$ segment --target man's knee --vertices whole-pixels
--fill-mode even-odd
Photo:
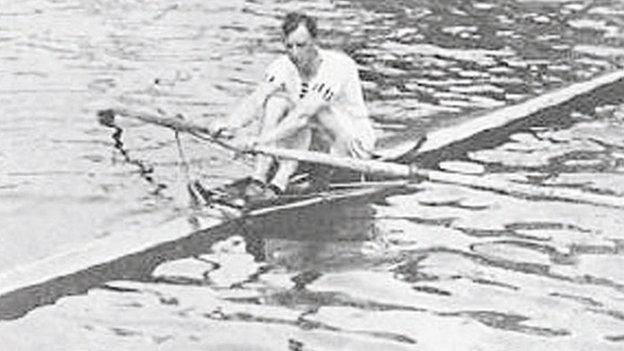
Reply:
[[[265,102],[265,108],[268,112],[268,110],[283,111],[287,111],[291,109],[294,105],[293,101],[290,98],[285,92],[277,92],[270,95]]]
[[[272,128],[276,126],[279,122],[291,109],[293,104],[287,95],[277,92],[278,93],[271,94],[266,100],[263,107],[262,115],[262,129]]]

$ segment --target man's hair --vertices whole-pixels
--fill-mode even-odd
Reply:
[[[310,34],[312,38],[316,38],[318,33],[317,24],[316,19],[305,14],[297,12],[289,12],[285,17],[282,24],[282,30],[284,37],[286,37],[296,30],[299,26],[299,25],[303,23]]]

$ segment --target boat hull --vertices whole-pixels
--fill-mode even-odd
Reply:
[[[4,273],[0,277],[0,320],[6,320],[18,318],[37,307],[53,303],[63,296],[81,294],[108,281],[123,279],[142,280],[149,279],[154,268],[165,261],[182,258],[207,252],[215,242],[240,233],[241,228],[248,221],[251,226],[281,228],[287,236],[290,231],[284,228],[295,223],[289,220],[306,215],[303,211],[314,211],[318,208],[331,205],[340,206],[346,202],[363,201],[369,203],[374,197],[382,197],[402,187],[397,183],[380,184],[369,187],[354,186],[320,193],[273,206],[244,211],[239,210],[217,203],[141,232],[122,232],[96,241],[87,247],[83,247],[60,254],[32,265]]]

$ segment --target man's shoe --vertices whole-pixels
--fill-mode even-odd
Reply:
[[[252,198],[260,196],[264,193],[266,187],[265,183],[259,180],[254,178],[250,178],[245,187],[243,194],[245,198]]]
[[[284,191],[273,183],[269,183],[265,188],[264,194],[263,194],[265,198],[269,200],[276,199],[283,195]]]
[[[272,203],[278,201],[283,192],[280,188],[273,184],[261,185],[257,183],[249,187],[245,197],[246,201],[248,207],[254,208],[259,207],[263,205]]]
[[[253,178],[246,176],[248,177],[241,178],[217,188],[216,190],[226,196],[231,197],[243,197],[245,194],[247,188],[252,181],[253,183]]]

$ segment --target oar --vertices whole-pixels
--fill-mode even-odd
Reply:
[[[432,170],[420,169],[413,165],[408,165],[372,160],[364,160],[347,157],[338,157],[318,152],[277,148],[273,147],[261,146],[251,152],[259,153],[279,157],[349,169],[368,174],[401,178],[419,178],[437,182],[459,185],[513,195],[519,195],[523,197],[558,200],[592,204],[602,206],[624,208],[624,197],[615,196],[585,192],[577,189],[548,187],[529,184],[515,183],[500,180],[490,179],[480,176],[461,174]]]
[[[338,157],[323,153],[310,151],[286,149],[264,146],[259,146],[252,150],[241,150],[220,139],[206,127],[178,119],[170,118],[137,111],[133,111],[125,109],[102,110],[98,114],[101,123],[109,126],[114,125],[114,116],[119,115],[170,128],[170,129],[189,133],[204,140],[210,141],[230,150],[255,154],[264,154],[276,157],[285,158],[349,169],[363,173],[381,176],[410,179],[417,178],[424,178],[431,181],[454,184],[493,191],[501,193],[529,197],[578,202],[611,207],[624,208],[624,198],[620,197],[586,192],[576,189],[548,187],[490,179],[478,176],[452,173],[440,171],[420,169],[413,165],[407,165],[376,160],[365,160],[346,157]]]
[[[118,116],[134,119],[147,123],[162,126],[178,132],[183,132],[191,134],[201,139],[214,143],[231,151],[240,152],[240,150],[223,141],[218,132],[212,131],[207,127],[177,118],[162,116],[147,112],[134,109],[118,108],[106,109],[98,111],[97,114],[99,123],[108,127],[115,127],[115,117]]]
[[[115,120],[117,116],[141,121],[146,123],[153,124],[171,129],[177,132],[183,132],[188,133],[198,138],[218,145],[228,150],[238,153],[250,153],[250,150],[242,150],[227,142],[223,136],[207,127],[177,118],[158,115],[149,112],[136,109],[118,108],[99,110],[97,114],[100,124],[109,127],[116,127]],[[375,150],[373,156],[381,160],[392,160],[416,151],[426,141],[426,137],[421,136],[416,140],[409,141],[380,150]]]
[[[547,187],[489,179],[482,177],[431,170],[419,169],[414,166],[375,160],[364,160],[347,157],[338,157],[318,152],[284,149],[265,146],[260,146],[253,150],[244,150],[248,153],[259,153],[279,157],[349,169],[367,174],[400,178],[424,178],[432,181],[455,184],[504,193],[529,197],[545,198],[588,203],[597,205],[622,208],[624,204],[624,199],[620,197],[584,192],[577,189]],[[186,132],[236,152],[244,152],[222,140],[206,127],[175,118],[159,116],[141,111],[122,109],[101,110],[98,114],[100,123],[109,126],[114,124],[115,115],[131,118],[145,122],[166,127],[176,131]]]

